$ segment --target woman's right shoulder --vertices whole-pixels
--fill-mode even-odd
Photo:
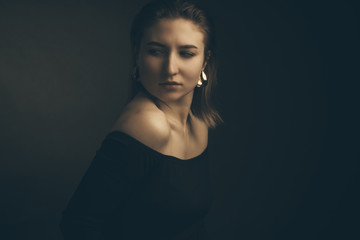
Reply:
[[[169,140],[170,134],[170,126],[165,115],[151,100],[143,99],[136,99],[127,104],[112,129],[112,131],[119,131],[124,133],[132,137],[151,148],[157,151],[161,151],[167,144]]]

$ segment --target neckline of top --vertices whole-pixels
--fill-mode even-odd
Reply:
[[[142,148],[163,158],[167,158],[182,162],[192,162],[195,160],[200,158],[204,155],[205,155],[208,150],[208,146],[206,146],[204,150],[198,155],[191,158],[186,159],[182,159],[171,155],[167,155],[160,152],[146,145],[133,137],[123,132],[116,130],[112,131],[107,135],[107,137],[112,136],[116,136],[120,138],[120,141],[123,137],[124,138],[132,143],[133,143]]]

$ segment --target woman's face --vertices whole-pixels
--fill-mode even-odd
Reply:
[[[204,35],[200,30],[198,26],[191,21],[180,18],[178,19],[162,19],[145,31],[141,44],[138,59],[139,75],[139,79],[147,91],[157,98],[165,102],[177,101],[187,99],[192,99],[194,90],[200,77],[201,71],[205,68],[204,57]]]

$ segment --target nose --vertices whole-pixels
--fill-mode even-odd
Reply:
[[[166,58],[164,69],[167,76],[168,74],[168,77],[171,77],[175,75],[179,72],[179,68],[176,56],[177,55],[173,53],[169,53],[171,54],[168,54],[167,59]]]

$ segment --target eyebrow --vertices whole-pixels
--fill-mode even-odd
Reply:
[[[152,42],[148,42],[147,45],[150,46],[159,46],[157,47],[167,48],[167,46],[158,42],[150,41]],[[191,49],[189,48],[199,49],[194,45],[183,45],[178,48],[180,48]]]

